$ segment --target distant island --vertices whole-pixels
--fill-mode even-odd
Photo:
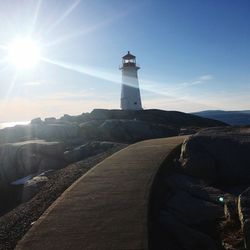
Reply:
[[[212,110],[207,110],[198,112],[191,113],[202,117],[212,119],[213,119],[224,122],[231,125],[250,125],[250,110],[234,111],[213,110]]]

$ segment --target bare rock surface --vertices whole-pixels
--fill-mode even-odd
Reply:
[[[56,169],[65,166],[65,161],[63,157],[63,154],[65,150],[65,145],[60,142],[46,142],[42,140],[31,140],[29,141],[21,142],[4,144],[0,145],[0,186],[5,185],[15,180],[23,177],[28,175],[44,171],[50,169]]]
[[[157,124],[153,122],[147,122],[135,120],[107,120],[101,124],[99,128],[101,137],[106,140],[110,140],[130,142],[134,142],[147,139],[153,138],[157,138],[173,136],[179,133],[178,129],[171,128],[162,124]]]
[[[181,165],[186,174],[200,178],[208,181],[211,183],[222,183],[230,185],[239,185],[245,183],[250,183],[250,160],[249,156],[250,146],[250,128],[246,127],[239,128],[237,127],[225,127],[227,128],[206,129],[199,132],[188,139],[183,145],[180,160]]]
[[[32,139],[43,139],[48,141],[52,141],[57,140],[64,141],[71,140],[79,136],[79,129],[78,125],[74,124],[58,122],[42,122],[35,121],[28,125],[16,125],[15,127],[5,128],[0,131],[0,143],[9,143],[13,142],[24,141]]]
[[[167,213],[161,214],[162,231],[163,229],[167,235],[170,235],[177,240],[175,244],[176,249],[195,250],[193,249],[212,250],[217,250],[219,249],[214,239],[213,239],[209,236],[178,221],[171,213],[165,212]],[[172,246],[171,248],[165,248],[173,250]]]
[[[250,249],[250,187],[247,189],[239,196],[238,201],[238,211],[241,228],[244,234],[244,241],[246,249]]]
[[[29,139],[43,139],[49,141],[61,141],[74,143],[78,143],[78,139],[87,140],[107,140],[119,142],[130,143],[149,138],[157,138],[167,136],[171,136],[180,134],[182,129],[185,129],[194,133],[201,128],[215,126],[220,126],[227,125],[221,122],[184,113],[175,111],[149,110],[134,111],[96,109],[89,113],[85,113],[75,116],[65,115],[58,119],[51,117],[52,118],[47,118],[43,121],[39,118],[33,119],[29,125],[18,125],[14,127],[0,130],[0,144],[4,143],[22,141]]]
[[[42,186],[46,184],[48,182],[49,178],[45,176],[36,176],[29,180],[24,184],[23,188],[22,197],[21,196],[22,202],[25,202],[29,200],[39,192]]]
[[[197,178],[186,175],[184,174],[176,173],[167,177],[165,181],[166,186],[172,191],[170,192],[177,192],[184,191],[188,193],[194,197],[200,199],[217,204],[222,204],[219,198],[223,198],[223,201],[230,200],[234,197],[230,194],[226,192],[212,186],[208,186],[202,179]]]
[[[165,209],[172,212],[179,220],[184,222],[185,224],[192,225],[203,223],[210,221],[215,221],[224,217],[224,207],[205,200],[196,198],[184,191],[180,191],[175,194],[167,200]]]
[[[200,117],[180,112],[176,111],[166,111],[154,109],[142,110],[139,111],[127,110],[128,111],[116,110],[94,109],[90,114],[90,118],[95,120],[99,119],[106,120],[114,119],[123,120],[132,120],[137,119],[137,120],[159,124],[163,124],[174,127],[207,127],[222,126],[227,124],[218,121],[209,119],[205,119],[201,120]]]
[[[250,148],[250,127],[218,127],[205,129],[189,137],[183,144],[180,151],[172,161],[166,160],[165,166],[163,165],[155,185],[155,199],[153,194],[152,202],[153,233],[152,241],[156,249],[167,249],[172,250],[177,245],[179,250],[190,249],[196,250],[205,249],[213,249],[236,250],[250,249],[250,187],[250,160],[249,156]],[[169,241],[169,235],[176,240]],[[168,240],[172,245],[168,247],[167,242]],[[205,244],[199,245],[201,241]]]
[[[93,141],[74,148],[70,150],[64,152],[64,157],[66,161],[70,163],[75,162],[102,152],[107,150],[115,146],[117,146],[117,143],[102,141]]]

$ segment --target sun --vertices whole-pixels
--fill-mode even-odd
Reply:
[[[33,67],[40,61],[41,55],[41,50],[39,46],[35,41],[28,37],[25,37],[21,38],[17,38],[10,43],[7,47],[8,54],[6,59],[18,69],[29,69]]]

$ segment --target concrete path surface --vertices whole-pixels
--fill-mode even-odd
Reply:
[[[97,165],[92,169],[80,178],[59,197],[35,223],[18,244],[16,250],[115,250],[143,250],[148,249],[147,221],[148,207],[148,201],[151,185],[155,175],[159,167],[168,154],[186,138],[185,136],[160,139],[148,140],[134,144],[116,153]]]

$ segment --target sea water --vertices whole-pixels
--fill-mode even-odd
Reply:
[[[0,129],[2,129],[8,127],[13,127],[17,125],[25,125],[29,123],[31,121],[20,121],[18,122],[8,122],[0,123]]]

